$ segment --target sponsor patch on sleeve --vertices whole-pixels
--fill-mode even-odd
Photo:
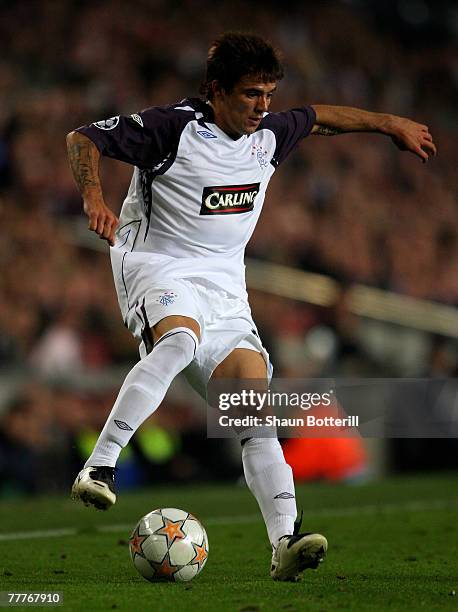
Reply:
[[[103,130],[112,130],[118,125],[120,117],[119,116],[115,116],[104,120],[98,121],[92,124],[96,127]]]

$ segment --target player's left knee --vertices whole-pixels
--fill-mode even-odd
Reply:
[[[263,384],[267,385],[267,368],[266,363],[262,355],[258,352],[253,350],[243,348],[239,348],[233,350],[215,369],[212,375],[212,378],[250,379],[259,381]]]

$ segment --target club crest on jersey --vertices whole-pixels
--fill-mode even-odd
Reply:
[[[267,157],[268,155],[268,150],[264,149],[261,144],[253,144],[251,150],[251,156],[255,156],[261,168],[266,168],[269,164]]]
[[[107,119],[95,122],[93,125],[98,128],[104,130],[112,130],[118,125],[120,117],[119,116],[115,116]]]
[[[218,137],[211,132],[207,130],[198,130],[197,133],[201,136],[206,139],[216,138]]]
[[[217,186],[210,186],[203,189],[201,210],[199,215],[232,214],[237,214],[249,212],[254,209],[254,202],[259,190],[260,183],[252,183],[245,185]]]

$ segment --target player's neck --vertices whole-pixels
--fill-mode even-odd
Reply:
[[[212,108],[214,117],[214,122],[220,130],[221,130],[233,140],[237,140],[243,136],[243,132],[238,132],[232,128],[228,123],[223,112],[214,104],[210,101],[208,101],[209,106]]]

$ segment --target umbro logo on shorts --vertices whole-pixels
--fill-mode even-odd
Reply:
[[[294,495],[288,492],[282,492],[274,497],[274,499],[294,499]]]
[[[210,186],[203,189],[201,210],[200,215],[230,214],[245,213],[253,210],[255,198],[259,191],[260,183],[250,183],[252,184],[242,185]]]

